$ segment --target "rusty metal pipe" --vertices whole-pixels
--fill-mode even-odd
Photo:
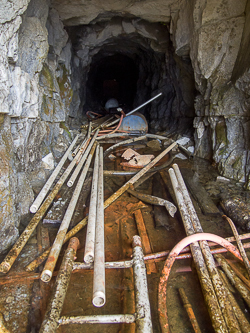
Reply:
[[[229,300],[232,305],[235,315],[239,323],[240,328],[243,333],[249,333],[250,331],[250,325],[247,320],[245,316],[234,297],[232,292],[233,287],[232,286],[227,279],[227,278],[224,272],[220,270],[219,271],[220,275],[222,279],[223,283],[227,293],[227,296]]]
[[[118,147],[120,147],[120,146],[135,142],[143,140],[147,139],[146,138],[145,134],[144,136],[142,136],[126,140],[113,145],[107,149],[106,150],[104,153],[104,158],[109,155],[112,151]]]
[[[198,275],[201,285],[205,301],[207,305],[209,313],[215,332],[228,332],[227,327],[222,314],[215,291],[206,266],[199,244],[197,242],[190,245],[191,250]],[[186,205],[183,196],[180,186],[175,174],[174,170],[170,167],[169,173],[175,195],[181,215],[186,233],[189,236],[195,233],[194,228]],[[164,320],[164,316],[160,315],[160,320]],[[167,326],[166,332],[169,332],[169,328]],[[165,301],[161,298],[161,302]],[[161,295],[159,293],[159,298]]]
[[[117,191],[107,199],[104,203],[104,209],[105,209],[122,195],[131,185],[132,184],[134,184],[147,172],[164,156],[171,150],[176,146],[176,143],[173,143],[160,154],[126,183]],[[88,219],[88,217],[86,217],[82,220],[73,228],[66,234],[64,241],[64,243],[66,242],[85,226],[86,226]],[[32,271],[42,263],[47,257],[50,251],[50,249],[46,251],[28,265],[26,268],[27,271]]]
[[[232,230],[236,240],[238,248],[240,252],[245,265],[246,269],[248,273],[249,278],[250,276],[250,265],[249,260],[247,256],[244,248],[241,241],[237,230],[233,222],[230,218],[225,215],[221,216],[228,222]]]
[[[178,290],[181,297],[182,301],[187,313],[193,328],[195,333],[201,333],[201,331],[198,323],[196,318],[192,307],[187,297],[184,289],[183,288],[179,288]]]
[[[7,273],[20,253],[30,237],[38,224],[48,209],[57,194],[66,180],[73,169],[79,156],[81,155],[80,151],[74,158],[69,165],[52,190],[33,217],[19,238],[0,265],[0,272]],[[49,255],[47,254],[45,258]]]
[[[72,187],[80,171],[88,156],[90,151],[94,144],[99,131],[98,129],[95,134],[91,140],[82,157],[80,161],[75,169],[68,182],[67,181],[67,186],[70,187]]]
[[[87,171],[91,162],[96,147],[96,143],[92,148],[77,184],[63,219],[52,247],[48,258],[41,275],[41,280],[44,282],[49,282],[51,278],[58,258],[61,250],[62,245],[70,223],[72,217],[84,182],[87,174]]]
[[[83,141],[79,146],[78,151],[77,151],[75,156],[77,156],[76,159],[76,165],[78,164],[82,156],[82,154],[83,154],[88,143],[88,139],[85,137]]]
[[[148,293],[146,268],[144,261],[144,257],[141,245],[141,240],[139,236],[133,236],[133,270],[134,274],[135,294],[136,319],[137,333],[153,333],[152,323],[151,316],[150,305]]]
[[[212,255],[209,247],[206,241],[201,241],[200,245],[206,264],[208,270],[213,284],[214,288],[220,307],[228,328],[229,332],[239,332],[240,329],[237,320],[234,315],[233,309],[227,297],[227,294],[220,276],[218,272]],[[187,189],[180,171],[177,164],[173,164],[173,168],[179,184],[188,212],[193,225],[194,232],[203,232],[198,216],[195,210]]]
[[[126,114],[126,116],[128,116],[132,114],[140,109],[150,103],[154,100],[161,96],[163,94],[161,93],[158,94],[152,98],[140,105]],[[118,119],[111,124],[114,124],[116,123],[119,122],[119,119]]]
[[[113,324],[120,323],[124,323],[129,324],[134,323],[136,319],[134,314],[113,314],[109,315],[103,315],[83,316],[67,317],[65,316],[61,317],[59,321],[59,325],[76,324],[110,324],[115,323]]]
[[[95,255],[94,266],[93,289],[93,297],[92,302],[94,306],[99,307],[103,306],[106,300],[105,291],[105,263],[104,240],[104,205],[103,201],[104,197],[103,176],[103,149],[101,146],[99,149],[98,181],[97,204],[96,231],[95,229]]]
[[[84,260],[87,264],[94,261],[94,257],[95,235],[96,222],[97,210],[97,199],[98,183],[98,179],[99,157],[99,149],[96,149],[96,154],[94,166],[92,182],[92,186],[91,193],[89,209],[89,215],[87,227],[86,240],[85,247]]]
[[[238,250],[230,243],[221,237],[213,234],[207,233],[198,233],[188,236],[183,239],[177,244],[175,246],[171,251],[164,265],[161,276],[158,289],[158,306],[160,313],[160,320],[162,331],[163,333],[170,332],[167,318],[166,295],[167,283],[173,263],[183,248],[190,244],[197,242],[197,241],[208,240],[215,242],[226,248],[234,255],[240,256]],[[219,332],[228,331],[221,324],[217,327],[217,331]]]
[[[227,262],[225,258],[220,254],[215,254],[214,256],[217,261],[221,266],[223,270],[226,274],[232,284],[239,292],[250,308],[250,292],[248,289],[230,266]]]
[[[53,183],[61,169],[63,165],[67,159],[68,156],[72,150],[79,136],[80,135],[77,135],[65,153],[56,167],[47,181],[38,195],[33,203],[30,208],[30,212],[32,213],[36,213],[45,197],[50,189]]]
[[[226,260],[234,271],[238,277],[242,280],[249,290],[250,290],[250,280],[247,279],[237,267],[237,266],[230,261],[231,260],[226,259]],[[245,243],[244,246],[244,248],[246,248],[245,244],[249,244],[250,243]]]
[[[98,130],[100,130],[100,129],[105,127],[114,117],[112,115],[111,117],[107,119],[102,123],[93,129],[91,134],[92,134]]]
[[[56,332],[63,305],[67,290],[72,270],[73,269],[74,259],[76,255],[77,248],[79,247],[79,240],[74,236],[70,241],[67,249],[64,255],[62,263],[60,267],[59,273],[57,277],[52,295],[46,311],[45,317],[42,323],[39,333],[52,333]]]
[[[173,217],[177,210],[176,206],[170,202],[164,199],[138,192],[130,189],[126,190],[132,195],[136,197],[140,200],[150,204],[153,205],[155,205],[164,206],[170,215]]]

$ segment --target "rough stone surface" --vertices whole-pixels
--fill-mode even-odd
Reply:
[[[134,0],[130,1],[115,1],[109,0],[104,2],[94,1],[87,2],[83,0],[65,1],[53,0],[51,4],[58,11],[63,22],[68,25],[73,25],[88,24],[98,18],[106,20],[113,16],[117,16],[121,13],[125,16],[131,16],[140,17],[151,22],[170,22],[171,12],[177,10],[180,1],[173,0],[161,1],[163,0],[147,1],[139,1]]]
[[[41,71],[44,62],[47,56],[48,50],[48,33],[46,29],[42,24],[40,20],[36,17],[25,17],[25,18],[20,30],[19,41],[19,49],[18,64],[24,71],[32,76]],[[26,51],[29,50],[29,52]]]
[[[31,186],[26,173],[22,172],[21,172],[17,174],[17,181],[18,191],[16,196],[17,208],[17,212],[18,216],[21,216],[23,220],[28,214],[31,205],[34,200],[34,194],[31,188]]]
[[[10,129],[10,121],[0,114],[0,232],[0,252],[5,251],[15,241],[18,236],[18,228],[17,230],[18,222],[15,206],[15,183],[16,179],[13,168],[12,163],[13,156],[12,145],[12,139]]]

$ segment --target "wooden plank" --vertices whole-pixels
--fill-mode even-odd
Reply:
[[[167,172],[164,170],[162,170],[161,172],[160,170],[160,174],[163,181],[167,189],[167,190],[169,193],[176,206],[178,207],[178,203],[177,203],[173,188],[172,187],[171,181],[169,176]]]
[[[151,254],[152,252],[151,246],[150,243],[146,229],[141,211],[140,209],[134,212],[136,222],[138,231],[141,238],[143,250],[144,250],[144,254]],[[147,274],[156,273],[158,272],[156,265],[154,262],[153,262],[146,264],[147,270]]]
[[[180,170],[183,177],[186,185],[189,190],[194,198],[198,203],[204,215],[216,216],[220,216],[221,214],[219,210],[208,194],[207,192],[202,185],[197,179],[195,179],[193,171],[189,169],[184,168]]]
[[[165,207],[156,205],[154,205],[153,207],[155,226],[156,228],[163,227],[164,227],[168,230],[172,228],[171,227],[168,213]],[[159,173],[156,173],[153,177],[153,185],[152,194],[157,197],[162,198],[167,200],[166,192],[163,183],[162,185],[162,180]]]

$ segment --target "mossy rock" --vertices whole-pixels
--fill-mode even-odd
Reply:
[[[57,81],[59,86],[60,92],[60,96],[65,106],[65,107],[69,107],[73,97],[73,91],[71,87],[71,84],[67,69],[66,68],[64,65],[61,65],[63,73],[62,76],[57,78]]]
[[[60,122],[60,128],[64,129],[68,135],[71,140],[72,140],[71,134],[68,128],[65,123],[66,122]]]
[[[221,144],[222,142],[224,145],[228,145],[227,132],[226,126],[225,122],[221,121],[216,124],[215,132],[216,134],[216,139],[217,143]]]
[[[54,77],[52,72],[49,67],[45,62],[42,69],[42,70],[40,74],[40,82],[41,86],[49,88],[49,90],[53,91],[54,89]]]

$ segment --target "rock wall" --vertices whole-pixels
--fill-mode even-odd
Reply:
[[[244,182],[248,180],[250,168],[249,163],[249,123],[250,119],[249,98],[249,73],[250,61],[245,52],[248,48],[250,31],[249,22],[249,1],[243,0],[236,1],[231,0],[189,1],[185,0],[173,19],[172,24],[172,37],[176,52],[181,56],[190,54],[194,71],[196,88],[199,93],[195,100],[196,116],[194,122],[196,145],[196,154],[201,157],[212,157],[217,164],[220,171],[223,176]]]
[[[70,67],[71,47],[68,43],[68,36],[55,10],[49,10],[49,1],[29,0],[12,2],[6,1],[1,5],[0,16],[0,130],[0,226],[1,233],[0,238],[0,252],[4,251],[14,242],[18,235],[19,222],[26,224],[30,220],[29,208],[34,198],[34,193],[40,189],[50,172],[42,162],[42,158],[51,152],[56,160],[60,158],[70,141],[70,134],[65,123],[66,119],[65,109],[70,101],[68,89],[70,79]]]
[[[161,91],[163,94],[163,98],[149,105],[140,111],[146,115],[149,122],[150,130],[153,132],[161,131],[170,132],[191,128],[194,115],[194,94],[195,90],[193,73],[190,61],[175,56],[169,38],[168,28],[165,24],[159,23],[153,23],[137,18],[112,17],[110,20],[106,20],[94,24],[78,27],[68,28],[69,34],[74,41],[74,57],[72,69],[73,73],[72,80],[73,85],[74,107],[70,113],[71,117],[79,120],[83,117],[84,111],[100,109],[100,102],[96,104],[97,96],[91,101],[88,100],[91,93],[88,86],[92,71],[100,59],[104,59],[112,54],[121,54],[127,57],[133,61],[139,72],[134,103],[134,107],[138,106]],[[129,83],[127,89],[129,89]]]

